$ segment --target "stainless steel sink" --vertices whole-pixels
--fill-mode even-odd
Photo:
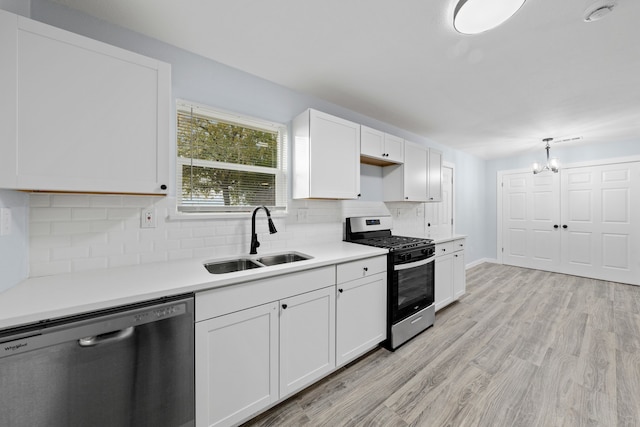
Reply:
[[[257,259],[257,263],[258,262],[267,266],[277,265],[287,263],[289,263],[306,260],[310,259],[311,257],[307,255],[295,252],[291,252],[289,253],[284,253],[264,256]]]
[[[266,255],[259,258],[250,258],[244,257],[233,259],[207,262],[203,265],[211,274],[222,274],[235,272],[258,268],[278,265],[311,259],[313,257],[297,252],[288,252],[278,254]]]
[[[258,268],[262,267],[262,265],[255,263],[252,259],[240,258],[242,259],[237,259],[222,261],[205,263],[204,266],[210,273],[215,274],[221,274],[234,272],[241,271]]]

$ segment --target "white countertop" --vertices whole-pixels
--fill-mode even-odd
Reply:
[[[224,274],[211,274],[202,266],[206,262],[225,258],[192,259],[65,274],[28,279],[0,294],[0,329],[113,307],[163,297],[204,290],[329,265],[355,260],[388,253],[385,249],[343,242],[297,248],[290,250],[312,256],[309,260]],[[257,257],[271,254],[262,252]],[[242,257],[249,255],[236,255]]]
[[[446,242],[467,237],[467,235],[452,234],[452,235],[436,237],[431,237],[435,244],[443,243]]]

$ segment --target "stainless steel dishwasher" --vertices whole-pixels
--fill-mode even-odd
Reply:
[[[63,427],[130,426],[150,426],[185,427],[194,425],[194,336],[193,295],[169,298],[61,319],[48,321],[0,332],[0,426],[14,427],[59,426]]]

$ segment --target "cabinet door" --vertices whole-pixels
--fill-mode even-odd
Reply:
[[[9,143],[16,145],[8,172],[4,172],[11,182],[3,181],[2,185],[13,188],[60,191],[165,194],[161,186],[168,185],[168,166],[170,107],[170,65],[22,17],[17,17],[17,53],[13,66],[20,70],[14,85],[13,107],[17,114],[15,137]]]
[[[335,366],[335,287],[328,287],[322,289],[282,300],[280,302],[280,396],[283,398],[301,389],[330,372]]]
[[[404,182],[404,188],[405,200],[410,201],[426,201],[427,197],[427,173],[428,151],[426,148],[413,143],[405,142]]]
[[[196,323],[195,329],[196,397],[196,426],[223,426],[234,425],[249,417],[261,409],[278,400],[278,304],[274,302],[223,316]]]
[[[360,192],[360,125],[337,117],[314,110],[310,110],[310,117],[309,190],[310,198],[349,199],[356,199]]]
[[[336,305],[337,309],[336,335],[337,348],[336,365],[340,366],[356,358],[386,339],[387,295],[387,272],[337,285]]]
[[[453,280],[452,278],[453,286],[453,299],[456,300],[460,298],[465,293],[466,289],[466,275],[464,257],[464,251],[458,251],[453,254]]]
[[[436,257],[435,264],[435,307],[436,311],[451,303],[454,299],[453,282],[453,254],[449,254]]]
[[[384,134],[384,148],[386,156],[385,156],[388,161],[399,163],[404,163],[404,141],[402,138],[388,134]]]
[[[438,202],[442,201],[442,152],[433,149],[429,149],[428,170],[428,200],[431,201]]]
[[[365,126],[361,126],[361,154],[364,156],[380,159],[386,159],[384,147],[385,137],[385,133]]]
[[[0,116],[2,121],[0,127],[0,188],[16,188],[16,132],[17,112],[16,108],[17,54],[17,16],[6,11],[0,10],[0,56],[3,60],[0,60]]]

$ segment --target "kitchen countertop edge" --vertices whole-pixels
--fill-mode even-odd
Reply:
[[[290,250],[312,256],[309,260],[218,275],[207,273],[203,263],[234,257],[208,257],[131,266],[39,277],[27,279],[15,286],[0,293],[0,332],[7,329],[75,315],[167,297],[207,290],[332,265],[387,254],[388,250],[345,242],[301,247]],[[262,256],[290,251],[274,251],[258,254]],[[246,257],[244,253],[235,257]]]

